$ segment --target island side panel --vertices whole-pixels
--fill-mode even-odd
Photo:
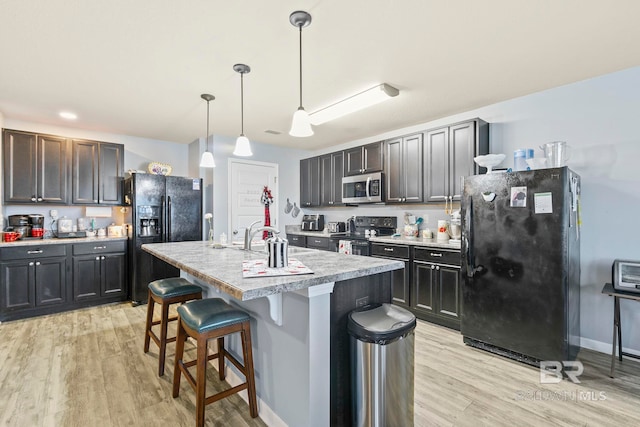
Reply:
[[[269,426],[330,426],[329,419],[329,349],[330,297],[328,292],[310,296],[307,289],[283,294],[283,323],[280,327],[274,323],[269,314],[269,303],[265,297],[246,301],[240,301],[210,286],[205,285],[205,298],[221,298],[247,311],[251,316],[252,338],[256,386],[259,403],[260,418]],[[225,348],[242,361],[241,344],[239,334],[234,334],[226,339]],[[233,365],[227,363],[227,369],[234,373],[226,379],[233,386],[238,385],[244,378]],[[192,280],[199,284],[197,279],[187,276]]]
[[[331,326],[330,333],[330,358],[331,362],[330,387],[331,426],[352,426],[352,419],[350,337],[347,331],[347,324],[348,314],[358,306],[357,301],[367,297],[368,304],[379,303],[392,303],[392,274],[388,272],[335,283],[331,297],[330,322]]]

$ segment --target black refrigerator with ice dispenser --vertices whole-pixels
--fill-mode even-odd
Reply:
[[[494,173],[465,177],[461,208],[463,233],[462,238],[463,311],[461,319],[461,331],[465,343],[535,365],[544,360],[562,361],[574,359],[579,349],[580,329],[580,232],[579,219],[580,177],[566,167],[509,173]]]
[[[135,173],[125,180],[125,203],[131,206],[132,225],[129,237],[129,279],[130,298],[134,304],[145,303],[148,297],[148,282],[162,278],[179,276],[179,270],[142,250],[141,245],[149,243],[192,241],[202,240],[202,179]]]

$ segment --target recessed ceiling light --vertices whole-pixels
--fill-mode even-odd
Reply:
[[[59,113],[59,115],[60,117],[67,120],[75,120],[77,119],[77,115],[75,113],[66,111],[63,111]]]

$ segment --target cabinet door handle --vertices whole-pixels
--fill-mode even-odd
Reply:
[[[43,201],[43,198],[42,197],[38,197],[37,200],[39,202]]]
[[[32,266],[34,265],[34,262],[28,262],[30,263],[27,265]]]
[[[36,202],[36,198],[34,195],[31,199],[32,202]]]
[[[387,247],[383,248],[383,250],[388,252],[392,252],[395,250],[392,248],[385,248]]]
[[[95,250],[106,249],[106,246],[95,246],[93,249]]]
[[[42,264],[40,262],[36,262],[35,265],[38,266]]]
[[[43,250],[39,249],[37,250],[29,250],[28,249],[27,254],[42,254],[43,252]]]
[[[436,266],[436,270],[440,270],[440,267],[438,266]]]
[[[100,259],[100,257],[99,256],[95,256],[97,257],[94,259],[99,261]]]
[[[105,260],[105,256],[103,256],[102,255],[101,260]]]
[[[444,255],[441,253],[430,253],[430,256],[435,257],[441,257]]]
[[[434,270],[435,269],[435,265],[431,265],[431,269]]]

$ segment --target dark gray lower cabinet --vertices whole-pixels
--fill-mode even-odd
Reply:
[[[103,241],[97,240],[96,243],[61,244],[46,244],[39,246],[20,246],[0,248],[0,321],[17,319],[62,311],[80,307],[124,300],[127,298],[126,263],[126,241]]]
[[[415,312],[417,316],[423,319],[459,330],[460,326],[461,304],[460,269],[460,252],[420,247],[414,247],[413,262],[411,309]]]
[[[409,307],[411,306],[410,284],[410,251],[408,245],[398,245],[382,243],[371,243],[371,255],[375,257],[404,261],[406,268],[399,270],[395,270],[391,271],[393,280],[392,285],[392,302],[398,305]]]
[[[121,297],[126,296],[126,270],[125,241],[113,242],[87,243],[73,245],[73,301],[78,301],[108,297]]]
[[[66,272],[67,268],[66,247],[44,247],[26,247],[4,248],[0,250],[0,270],[2,275],[0,282],[2,288],[0,304],[0,320],[6,320],[13,317],[25,317],[36,314],[40,311],[45,312],[53,312],[68,301]]]

